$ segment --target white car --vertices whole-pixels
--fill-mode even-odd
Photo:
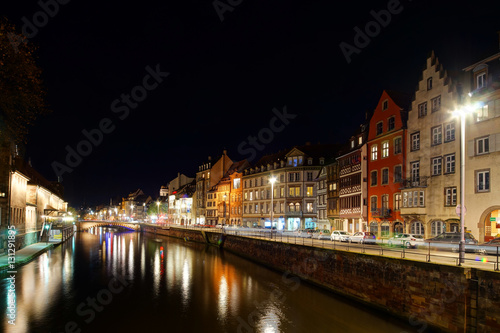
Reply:
[[[351,234],[346,231],[340,230],[335,230],[331,232],[331,240],[333,241],[348,242],[351,235]]]
[[[392,237],[388,240],[388,244],[390,247],[395,246],[399,246],[407,248],[415,248],[419,245],[424,245],[424,238],[422,235],[408,234],[402,233],[404,234],[397,234]]]

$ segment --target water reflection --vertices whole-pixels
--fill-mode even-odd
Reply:
[[[35,260],[19,269],[16,287],[17,299],[17,320],[14,328],[3,321],[3,332],[64,332],[66,322],[73,321],[84,332],[140,332],[153,330],[179,332],[320,332],[332,331],[333,326],[337,332],[416,332],[405,324],[366,310],[360,306],[342,301],[328,293],[303,283],[291,284],[279,274],[213,247],[166,238],[159,242],[146,235],[104,228],[95,228],[87,233],[79,233],[75,238],[40,256]],[[109,290],[109,284],[116,276],[126,280],[126,287],[113,295],[113,299],[106,303],[90,322],[84,321],[90,317],[79,315],[76,310],[80,304]],[[6,299],[6,280],[3,276],[1,296]],[[6,313],[6,302],[2,302],[1,313]]]

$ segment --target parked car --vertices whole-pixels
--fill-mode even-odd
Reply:
[[[403,246],[406,248],[415,248],[419,245],[424,245],[424,237],[421,235],[410,234],[406,234],[402,233],[404,234],[397,234],[392,237],[388,240],[388,245],[391,246]]]
[[[487,242],[483,243],[477,245],[477,253],[482,254],[495,255],[500,254],[500,236],[499,238],[495,238]]]
[[[302,230],[297,230],[297,236],[300,237],[308,238],[312,238],[312,233],[308,231],[310,230],[300,229]]]
[[[348,242],[351,235],[351,234],[346,231],[340,230],[335,230],[331,232],[331,240],[334,241]]]
[[[315,238],[319,240],[327,240],[331,239],[331,234],[329,230],[323,229],[325,230],[319,229],[314,233],[313,234],[313,238]]]
[[[376,244],[376,236],[371,232],[357,232],[350,236],[349,238],[349,242],[352,243],[371,244]]]
[[[459,245],[461,238],[461,233],[457,232],[446,232],[434,237],[426,239],[425,242],[432,248],[439,250],[450,250],[454,252],[459,252]],[[465,252],[477,252],[477,244],[478,242],[471,233],[464,233],[465,245]]]

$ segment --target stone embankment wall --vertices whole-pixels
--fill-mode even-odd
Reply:
[[[366,254],[276,242],[230,235],[224,235],[222,239],[220,233],[205,232],[170,228],[160,234],[195,241],[219,245],[226,250],[291,276],[296,276],[301,279],[406,320],[420,332],[438,331],[449,332],[500,332],[500,273],[469,268],[431,263]]]

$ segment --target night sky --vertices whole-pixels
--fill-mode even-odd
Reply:
[[[35,0],[2,1],[0,13],[20,28],[28,21],[33,25],[35,15],[41,27],[27,40],[38,46],[38,61],[48,93],[46,102],[53,113],[40,119],[30,133],[26,157],[31,159],[32,165],[50,180],[57,178],[52,166],[55,161],[66,165],[67,146],[74,149],[86,138],[82,132],[102,127],[109,132],[94,137],[99,144],[62,176],[66,200],[72,205],[108,203],[110,197],[124,196],[138,188],[155,198],[161,186],[176,177],[178,172],[194,177],[199,165],[210,155],[216,157],[225,148],[233,161],[250,157],[248,136],[258,136],[260,131],[268,141],[253,162],[262,154],[304,143],[344,143],[364,120],[365,111],[375,108],[383,88],[413,93],[428,52],[433,50],[449,72],[457,72],[469,64],[498,51],[499,1],[400,1],[352,1],[348,2],[275,0],[218,0],[219,14],[211,1],[91,1],[73,0],[48,9],[54,13],[43,23],[42,6]],[[351,54],[349,64],[339,46],[343,41],[354,47],[355,26],[363,30],[374,17],[371,11],[379,12],[389,7],[393,12],[379,30],[372,24],[370,41]],[[283,112],[284,107],[289,115],[288,124],[270,138],[268,128],[276,112]],[[124,100],[132,92],[142,101]],[[156,79],[149,73],[157,71]]]

